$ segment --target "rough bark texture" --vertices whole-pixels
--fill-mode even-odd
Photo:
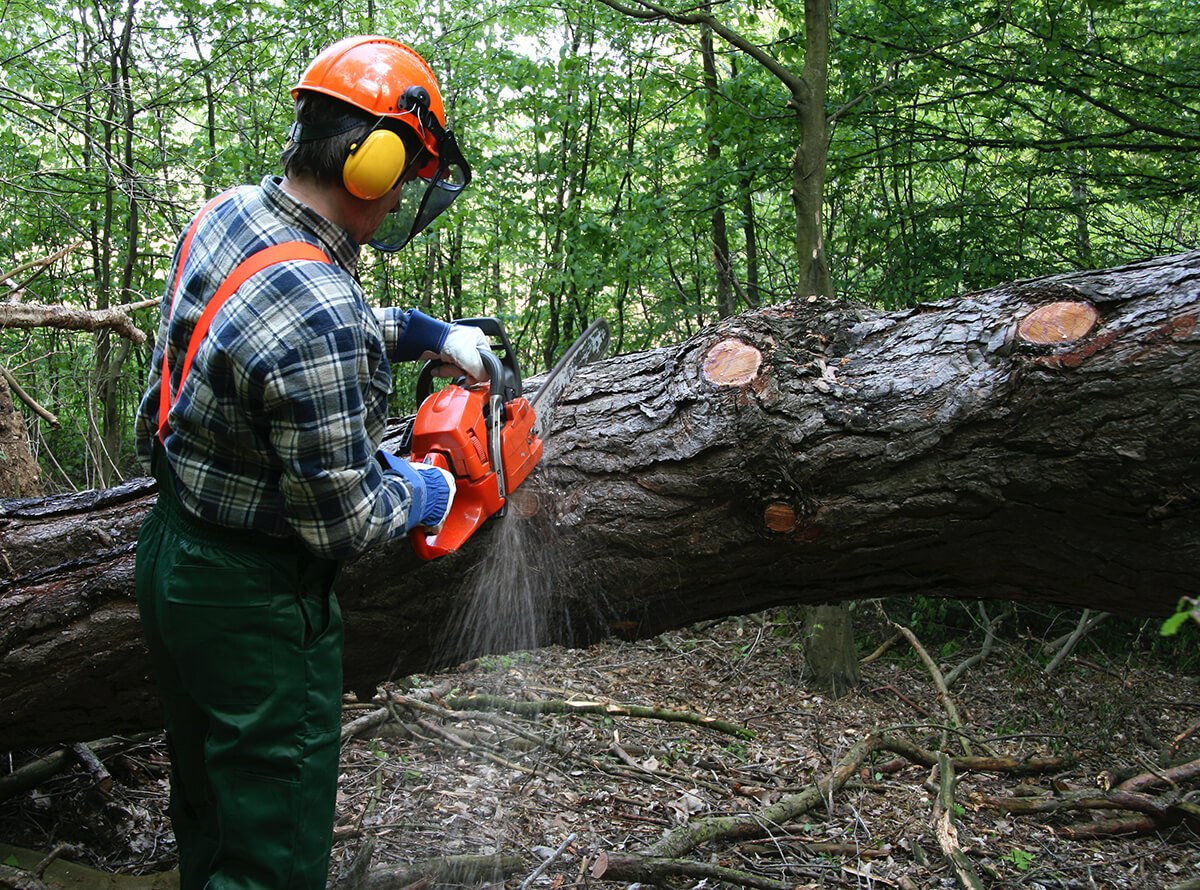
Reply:
[[[347,622],[347,685],[369,693],[386,676],[537,639],[582,643],[608,632],[647,635],[697,620],[778,605],[910,594],[1051,602],[1142,615],[1168,614],[1200,571],[1200,521],[1196,481],[1200,436],[1200,252],[1117,269],[1017,283],[908,311],[889,313],[817,300],[791,302],[728,319],[678,346],[618,357],[583,369],[556,415],[543,462],[506,518],[486,525],[460,554],[420,564],[404,540],[379,548],[346,566],[338,587]],[[0,525],[6,579],[0,589],[0,749],[46,741],[93,738],[156,725],[158,715],[140,637],[132,588],[133,540],[152,497],[152,483],[140,480],[110,491],[4,505]]]
[[[847,695],[859,686],[861,677],[851,618],[845,603],[809,605],[803,607],[803,641],[807,688],[815,689],[834,699]]]
[[[0,498],[31,497],[42,493],[41,471],[32,453],[27,429],[23,415],[17,408],[8,382],[0,376]]]

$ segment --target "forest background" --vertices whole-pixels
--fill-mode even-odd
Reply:
[[[444,0],[425,8],[358,2],[143,0],[52,5],[10,0],[0,14],[0,299],[95,310],[159,299],[177,234],[207,196],[276,171],[291,113],[290,87],[318,49],[346,34],[372,31],[404,40],[429,59],[443,85],[449,117],[476,175],[470,190],[434,228],[399,255],[364,253],[360,277],[379,305],[418,306],[439,317],[497,315],[504,320],[530,374],[547,366],[595,316],[608,319],[617,353],[679,341],[720,317],[815,290],[887,308],[901,308],[1017,279],[1174,253],[1200,245],[1200,4],[1191,0],[1017,0],[977,3],[942,0],[828,0],[711,3],[670,9],[643,2]],[[24,408],[46,493],[107,486],[144,473],[132,454],[132,418],[146,376],[158,311],[154,304],[133,313],[145,344],[101,332],[0,328],[0,365],[60,426]],[[819,184],[815,232],[795,189],[812,180]],[[410,370],[397,374],[396,413],[412,409]],[[828,277],[813,279],[809,258],[821,253]]]

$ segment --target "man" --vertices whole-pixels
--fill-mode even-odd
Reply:
[[[159,481],[159,497],[139,536],[135,573],[139,608],[164,706],[172,766],[170,812],[178,843],[181,890],[317,890],[326,886],[338,768],[343,628],[332,586],[341,561],[420,525],[436,528],[449,512],[454,480],[444,471],[376,454],[385,426],[391,361],[435,356],[477,379],[486,379],[479,351],[488,345],[478,330],[399,310],[370,310],[354,274],[361,244],[397,250],[449,205],[470,179],[469,168],[447,130],[439,87],[429,66],[410,48],[379,36],[340,40],[317,56],[294,89],[295,121],[282,159],[285,175],[231,190],[208,204],[179,241],[166,291],[148,388],[138,411],[138,448]]]

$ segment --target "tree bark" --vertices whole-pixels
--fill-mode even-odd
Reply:
[[[6,371],[0,371],[0,498],[27,497],[39,495],[43,493],[41,471],[33,455],[24,415],[16,406]]]
[[[378,681],[474,655],[557,641],[581,645],[610,633],[645,636],[695,621],[774,606],[915,594],[1057,603],[1125,614],[1167,615],[1193,587],[1200,565],[1200,505],[1195,481],[1200,450],[1200,251],[1116,269],[1021,282],[897,313],[806,298],[733,317],[676,346],[612,358],[583,369],[557,410],[539,470],[513,495],[508,517],[487,523],[458,554],[421,564],[401,539],[347,563],[337,586],[347,623],[346,680],[351,688],[370,693]],[[139,479],[115,489],[32,501],[7,501],[0,512],[0,748],[99,737],[157,726],[158,716],[132,594],[133,551],[138,525],[153,496],[153,482]]]
[[[803,643],[808,687],[817,690],[834,699],[848,695],[858,687],[861,679],[857,653],[854,643],[852,620],[845,603],[808,605],[803,607]]]

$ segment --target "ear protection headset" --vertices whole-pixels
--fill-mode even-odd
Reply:
[[[349,192],[362,199],[372,200],[384,196],[400,181],[410,162],[404,142],[399,133],[386,127],[386,119],[382,119],[360,142],[352,144],[343,168],[343,182]],[[401,107],[421,118],[423,112],[428,112],[430,100],[428,92],[422,86],[409,86],[400,99]]]

